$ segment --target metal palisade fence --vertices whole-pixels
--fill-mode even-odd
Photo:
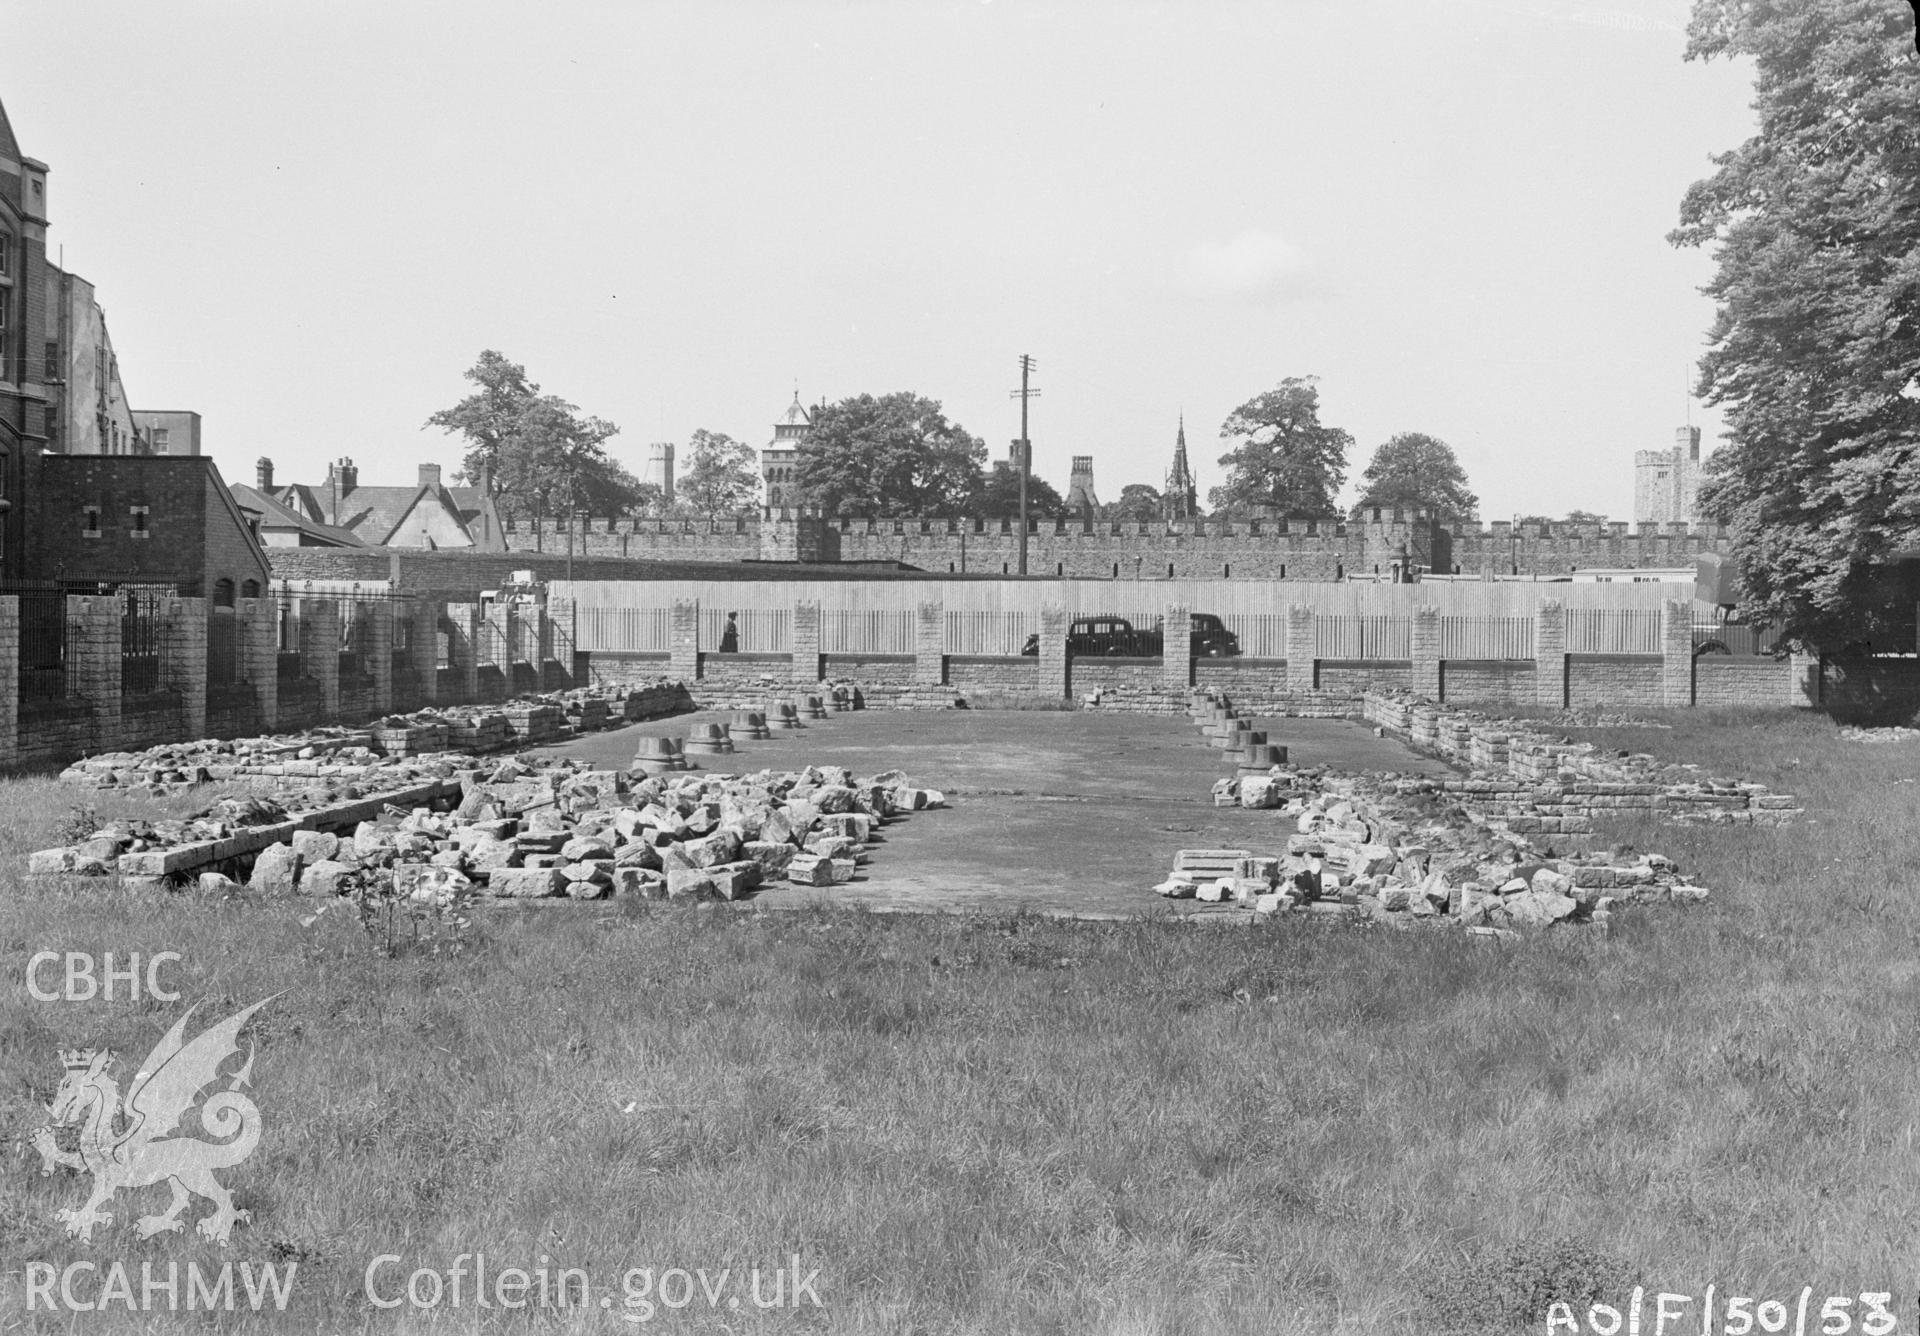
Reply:
[[[1038,617],[1026,612],[946,610],[945,615],[945,652],[956,655],[991,656],[1015,656],[1021,653],[1029,636],[1038,630]]]
[[[1444,660],[1515,660],[1532,659],[1535,654],[1535,625],[1532,617],[1466,616],[1444,616],[1439,619],[1439,655]]]
[[[791,610],[784,608],[760,609],[729,609],[721,607],[702,607],[701,612],[700,647],[704,652],[791,653]],[[730,642],[728,634],[730,625],[733,633]]]
[[[912,654],[915,648],[915,613],[910,610],[823,611],[821,625],[821,650],[829,654]]]
[[[1316,617],[1314,622],[1316,659],[1378,659],[1401,660],[1411,658],[1411,622],[1408,618],[1385,615],[1350,616]]]
[[[1656,654],[1661,653],[1662,613],[1659,609],[1568,609],[1566,613],[1566,650],[1571,653]]]

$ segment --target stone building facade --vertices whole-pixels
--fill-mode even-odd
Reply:
[[[1674,447],[1669,450],[1636,451],[1634,517],[1635,523],[1697,523],[1701,518],[1698,507],[1698,495],[1701,478],[1700,428],[1685,425],[1676,430]]]

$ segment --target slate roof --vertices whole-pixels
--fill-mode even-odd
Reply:
[[[263,529],[294,529],[318,539],[325,545],[353,547],[366,545],[364,541],[348,530],[310,519],[255,488],[244,484],[231,484],[228,489],[242,510],[260,515]]]

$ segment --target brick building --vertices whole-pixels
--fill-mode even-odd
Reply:
[[[159,455],[196,456],[201,455],[201,415],[190,410],[135,410],[132,415],[139,442],[139,452]]]
[[[25,576],[67,584],[128,582],[175,585],[184,594],[207,597],[219,606],[231,606],[232,598],[254,596],[266,587],[270,572],[265,554],[210,457],[43,455],[28,460],[27,492],[36,500],[31,522],[35,542]]]
[[[49,405],[45,352],[49,331],[46,291],[47,165],[22,154],[4,107],[0,107],[0,580],[22,576],[28,549],[28,461],[48,445]]]

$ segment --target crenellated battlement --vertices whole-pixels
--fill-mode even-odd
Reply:
[[[1680,523],[1570,522],[1443,523],[1425,511],[1370,508],[1353,517],[1110,521],[1081,516],[1028,521],[1028,570],[1034,574],[1116,578],[1229,578],[1292,579],[1391,578],[1409,565],[1437,574],[1564,576],[1580,568],[1669,568],[1688,565],[1699,554],[1726,550],[1730,537],[1722,526]],[[817,509],[780,507],[724,516],[599,519],[573,526],[556,520],[508,523],[505,531],[510,550],[619,557],[792,562],[897,562],[940,573],[999,574],[1017,571],[1020,533],[1017,520],[951,516],[829,517]]]

